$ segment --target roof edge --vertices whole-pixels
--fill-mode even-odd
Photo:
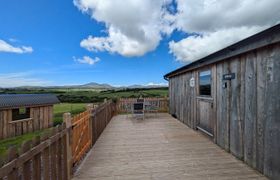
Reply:
[[[224,48],[204,57],[184,66],[168,73],[164,75],[164,79],[167,80],[171,77],[176,76],[191,70],[218,62],[247,52],[266,46],[280,42],[280,24],[271,27],[258,33],[244,39],[238,42]]]
[[[0,94],[0,109],[12,109],[18,107],[28,107],[47,106],[56,104],[60,103],[60,102],[58,98],[55,94]]]

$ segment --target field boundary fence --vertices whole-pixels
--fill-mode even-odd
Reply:
[[[156,105],[157,107],[158,112],[168,112],[169,110],[169,102],[168,98],[143,98],[145,103],[153,105]],[[118,113],[131,113],[133,104],[136,103],[138,98],[120,98],[117,103],[117,109]]]
[[[83,158],[86,154],[93,146],[116,112],[116,104],[111,101],[106,101],[98,106],[88,105],[86,111],[74,116],[69,113],[65,113],[63,116],[63,124],[50,129],[49,131],[41,136],[36,137],[32,140],[23,143],[20,148],[14,147],[10,147],[5,156],[4,160],[0,165],[0,180],[27,179],[25,180],[36,179],[58,179],[56,180],[70,179],[74,171],[75,167]]]

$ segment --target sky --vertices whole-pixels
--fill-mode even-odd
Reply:
[[[151,84],[166,84],[163,75],[177,68],[203,57],[220,49],[272,26],[280,22],[280,4],[278,0],[156,0],[28,0],[1,0],[0,5],[0,87],[31,86],[42,86],[83,84],[91,82],[106,83],[117,86],[139,84],[144,85]]]

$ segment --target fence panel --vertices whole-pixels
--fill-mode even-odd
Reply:
[[[79,163],[89,150],[91,147],[96,142],[98,138],[106,127],[109,122],[110,121],[114,114],[114,109],[115,104],[111,101],[107,101],[102,104],[94,108],[90,107],[84,112],[81,113],[71,118],[71,122],[72,126],[71,139],[72,157],[73,166],[75,166]]]
[[[113,101],[107,101],[109,102],[105,102],[99,106],[93,109],[92,110],[92,145],[94,145],[97,140],[112,118],[115,114],[116,110],[115,103],[111,102]]]
[[[72,142],[71,147],[72,145],[72,150],[73,162],[74,164],[81,160],[81,159],[86,152],[90,149],[91,145],[91,141],[90,122],[90,117],[91,113],[88,109],[87,111],[81,113],[77,115],[72,118]]]
[[[8,154],[4,165],[0,164],[0,180],[13,179],[46,179],[44,180],[55,179],[60,180],[69,179],[73,171],[73,167],[78,163],[97,140],[114,115],[116,111],[115,103],[108,101],[95,108],[89,108],[84,112],[72,117],[70,113],[64,113],[64,121],[63,125],[56,127],[49,133],[35,138],[31,141],[23,143],[22,147],[18,151],[15,147],[11,147],[8,151]]]
[[[59,149],[64,152],[66,147],[63,142],[66,142],[66,134],[67,130],[63,124],[63,126],[57,127],[53,129],[52,133],[47,134],[40,138],[38,137],[34,138],[33,141],[29,141],[24,143],[18,151],[15,147],[11,147],[8,151],[8,155],[7,162],[0,169],[0,179],[56,179],[69,179],[64,172],[67,171],[66,164],[65,166],[63,160],[67,158],[67,153],[59,154],[58,148]],[[58,170],[62,171],[59,174]]]
[[[117,109],[118,113],[129,113],[131,112],[133,103],[137,102],[137,98],[121,98],[117,103]],[[169,105],[168,104],[168,98],[144,98],[144,102],[146,103],[153,104],[157,104],[158,108],[158,112],[168,112]]]

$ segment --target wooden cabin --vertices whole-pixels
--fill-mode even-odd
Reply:
[[[58,98],[54,95],[48,94],[9,94],[7,95],[0,95],[0,139],[3,139],[15,136],[24,134],[30,132],[47,128],[52,127],[53,123],[53,105],[59,102]]]
[[[167,74],[163,77],[169,81],[170,114],[188,126],[203,133],[210,138],[221,147],[272,179],[280,179],[280,26],[279,24],[205,57],[182,67]]]

